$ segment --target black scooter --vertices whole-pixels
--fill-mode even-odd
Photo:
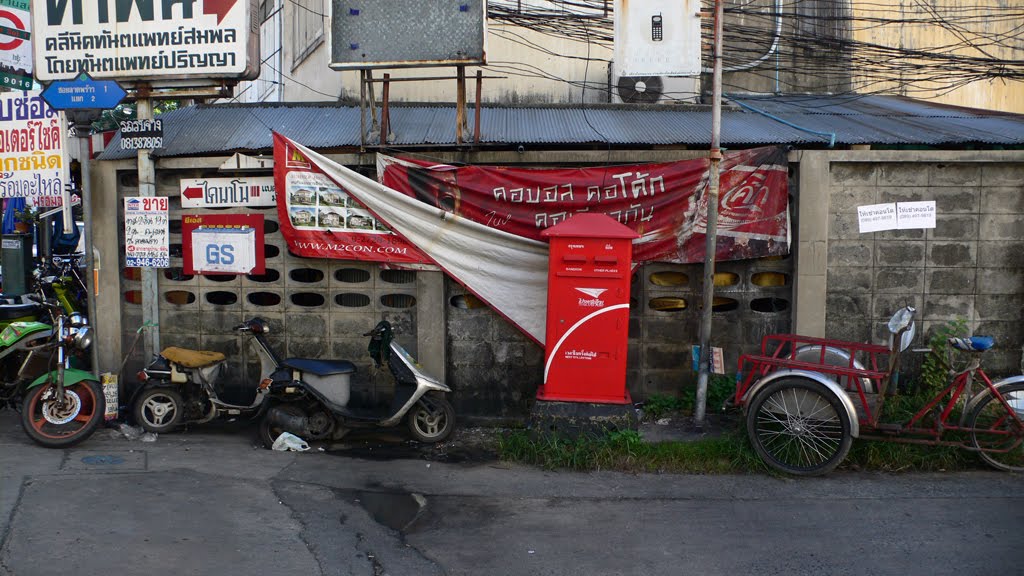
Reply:
[[[454,429],[455,417],[453,408],[444,395],[452,391],[444,384],[422,372],[408,352],[393,340],[393,330],[390,322],[382,321],[363,336],[370,336],[369,351],[378,369],[385,363],[395,380],[395,393],[389,406],[379,408],[356,405],[350,402],[350,384],[357,367],[347,360],[326,360],[297,358],[281,359],[262,335],[254,332],[263,363],[274,362],[276,368],[270,378],[270,404],[259,426],[260,439],[267,448],[271,448],[278,436],[287,432],[306,440],[341,439],[351,428],[393,427],[405,421],[413,437],[420,442],[433,443],[444,441]]]

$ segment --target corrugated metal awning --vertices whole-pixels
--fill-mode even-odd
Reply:
[[[819,145],[883,144],[888,145],[1024,145],[1024,115],[947,106],[895,96],[789,96],[734,95],[730,97],[739,106],[723,109],[721,141],[726,148],[776,144]],[[480,146],[548,145],[553,146],[593,145],[630,146],[707,146],[710,142],[711,109],[691,106],[484,106],[481,111]],[[192,106],[164,114],[164,148],[154,151],[155,158],[266,151],[272,148],[271,131],[277,131],[316,150],[360,146],[360,108],[330,103],[284,103],[280,104],[236,104]],[[417,105],[391,104],[389,147],[455,146],[455,112],[453,105]],[[99,159],[110,160],[133,157],[134,151],[120,149],[117,135]]]

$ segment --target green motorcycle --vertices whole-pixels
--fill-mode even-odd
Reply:
[[[91,372],[71,367],[70,361],[74,354],[87,354],[92,338],[85,317],[78,313],[67,314],[62,304],[55,300],[36,300],[50,313],[52,324],[35,321],[12,322],[0,331],[0,373],[3,383],[0,393],[0,405],[20,405],[22,426],[31,439],[45,447],[62,448],[72,446],[88,438],[104,419],[105,405],[102,387]]]

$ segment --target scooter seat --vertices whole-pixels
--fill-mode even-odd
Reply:
[[[326,360],[295,358],[283,360],[282,364],[286,367],[303,372],[307,372],[320,376],[325,376],[339,374],[350,374],[356,372],[356,367],[352,362],[344,360]]]
[[[37,304],[29,303],[24,304],[0,304],[0,320],[13,320],[19,318],[35,315],[39,312],[40,308]]]
[[[176,364],[189,368],[198,368],[207,366],[225,360],[225,355],[219,352],[184,349],[176,347],[167,347],[160,353],[163,357]]]

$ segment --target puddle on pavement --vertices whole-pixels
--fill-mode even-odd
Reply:
[[[358,502],[375,521],[382,525],[397,531],[402,532],[410,526],[426,505],[426,499],[418,494],[375,492],[355,492],[356,498]]]

